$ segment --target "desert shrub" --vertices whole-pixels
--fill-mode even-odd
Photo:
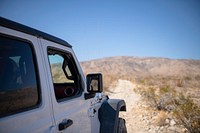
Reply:
[[[103,77],[103,83],[104,91],[107,91],[108,89],[112,84],[113,83],[119,79],[119,77],[114,75],[104,74]]]
[[[145,79],[139,79],[138,83],[139,81],[139,84],[145,85]]]
[[[185,97],[185,96],[181,94],[182,95],[178,98],[180,99],[176,99],[176,111],[175,109],[174,114],[179,121],[185,126],[190,133],[199,133],[200,131],[200,107],[196,104],[188,97]]]
[[[159,113],[155,122],[156,125],[159,126],[165,126],[167,124],[166,121],[166,120],[168,117],[167,113],[163,111],[159,111]]]
[[[160,87],[160,92],[161,94],[165,94],[169,92],[170,90],[169,86],[168,85]]]
[[[200,107],[196,104],[194,102],[190,97],[187,97],[182,94],[180,94],[173,89],[166,85],[167,86],[164,86],[160,87],[160,93],[158,94],[155,93],[155,88],[151,87],[147,88],[142,91],[142,95],[146,97],[148,99],[148,103],[150,103],[150,107],[156,108],[157,110],[166,112],[173,112],[174,115],[180,123],[181,124],[191,133],[200,133]],[[158,125],[163,125],[165,117],[161,117],[163,118],[158,120]]]
[[[186,76],[185,75],[184,80],[192,80],[192,78],[188,76]]]
[[[200,80],[200,75],[196,75],[195,78],[195,80]]]
[[[180,124],[184,126],[190,133],[200,133],[200,107],[189,97],[180,93],[182,91],[175,91],[175,90],[172,86],[166,85],[161,84],[159,88],[159,93],[156,93],[156,87],[154,86],[148,87],[144,87],[144,88],[141,94],[146,98],[148,99],[148,102],[150,106],[160,111],[169,112],[173,112],[174,115],[179,123]],[[158,125],[162,125],[165,124],[164,121],[165,117],[161,117],[157,122]],[[179,84],[179,83],[174,86],[181,86],[182,86],[182,82],[181,80],[177,80],[180,81],[180,85]]]
[[[146,89],[141,90],[141,94],[146,98],[148,99],[148,104],[149,102],[150,107],[155,107],[156,105],[156,98],[157,100],[156,96],[155,91],[153,87],[149,87]]]
[[[170,111],[174,110],[175,106],[174,108],[173,101],[174,103],[173,99],[176,95],[176,92],[167,85],[163,85],[165,86],[161,86],[159,89],[159,93],[156,94],[155,91],[156,90],[152,88],[154,87],[150,87],[148,90],[147,96],[148,96],[147,98],[151,101],[150,103],[152,104],[149,104],[158,110],[161,110],[170,112]]]
[[[179,87],[183,87],[183,80],[182,79],[178,79],[176,84],[178,88]]]

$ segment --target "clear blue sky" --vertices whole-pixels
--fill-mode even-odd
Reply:
[[[0,0],[0,16],[6,18],[16,21],[56,36],[65,40],[71,44],[79,60],[82,61],[105,57],[116,56],[162,57],[178,59],[196,59],[200,60],[200,0],[48,0],[50,1],[44,0]]]

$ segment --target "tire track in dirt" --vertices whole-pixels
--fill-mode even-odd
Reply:
[[[124,99],[126,103],[127,109],[127,111],[126,112],[122,112],[120,113],[120,117],[124,118],[126,120],[126,124],[128,133],[138,132],[136,133],[144,132],[144,130],[140,127],[142,126],[137,126],[141,124],[144,125],[140,119],[140,117],[138,115],[139,112],[138,111],[139,106],[138,103],[140,103],[141,96],[140,95],[135,93],[133,90],[135,87],[135,86],[132,82],[125,80],[118,80],[118,81],[115,86],[116,87],[108,88],[109,92],[106,92],[107,95],[112,99]]]

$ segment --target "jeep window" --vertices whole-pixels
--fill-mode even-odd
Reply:
[[[39,104],[39,94],[37,82],[36,77],[36,72],[33,57],[33,52],[31,48],[29,43],[18,40],[13,39],[1,36],[0,37],[0,116],[4,116],[10,114],[16,113],[31,107],[34,107]]]
[[[50,63],[51,70],[54,88],[55,96],[58,102],[71,98],[78,96],[81,92],[80,80],[78,71],[74,60],[71,54],[69,53],[61,52],[56,50],[50,49],[48,51],[48,55]]]

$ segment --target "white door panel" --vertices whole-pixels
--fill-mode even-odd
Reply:
[[[42,73],[43,71],[42,62],[41,58],[40,47],[38,43],[38,39],[36,37],[6,28],[0,27],[0,32],[3,32],[4,35],[5,33],[7,37],[11,39],[16,39],[20,41],[24,41],[29,43],[31,44],[34,52],[33,57],[34,55],[37,60],[36,66],[38,69],[38,76],[37,80],[39,84],[38,85],[39,88],[41,93],[40,96],[40,104],[34,108],[30,108],[25,111],[21,111],[21,113],[17,113],[17,112],[11,115],[0,118],[0,132],[3,133],[7,133],[5,132],[12,133],[17,133],[42,132],[46,132],[50,131],[51,127],[53,126],[53,122],[52,113],[50,109],[48,93],[46,89],[47,87],[45,81],[44,73]],[[8,101],[10,100],[8,97]]]
[[[85,85],[85,81],[83,81],[83,77],[82,76],[82,81],[84,84],[82,88],[80,88],[78,89],[83,89],[83,91],[81,95],[70,98],[71,99],[63,100],[62,102],[58,102],[56,99],[54,89],[52,77],[49,77],[48,79],[50,84],[49,87],[50,92],[51,90],[51,94],[53,109],[55,122],[57,127],[57,132],[58,130],[59,124],[68,120],[74,121],[73,122],[73,124],[67,128],[59,132],[77,133],[91,133],[92,128],[91,125],[91,119],[88,115],[88,110],[90,107],[91,100],[85,100],[84,97]],[[49,61],[47,53],[48,48],[55,49],[55,50],[64,52],[69,53],[74,56],[72,49],[58,44],[41,39],[43,49],[43,53],[45,53],[44,57],[46,58],[44,63],[48,69],[46,74],[48,75],[52,75],[51,73]],[[83,75],[79,65],[77,66],[76,66],[81,76]],[[77,64],[77,62],[76,58],[73,57],[75,61],[75,64]]]

